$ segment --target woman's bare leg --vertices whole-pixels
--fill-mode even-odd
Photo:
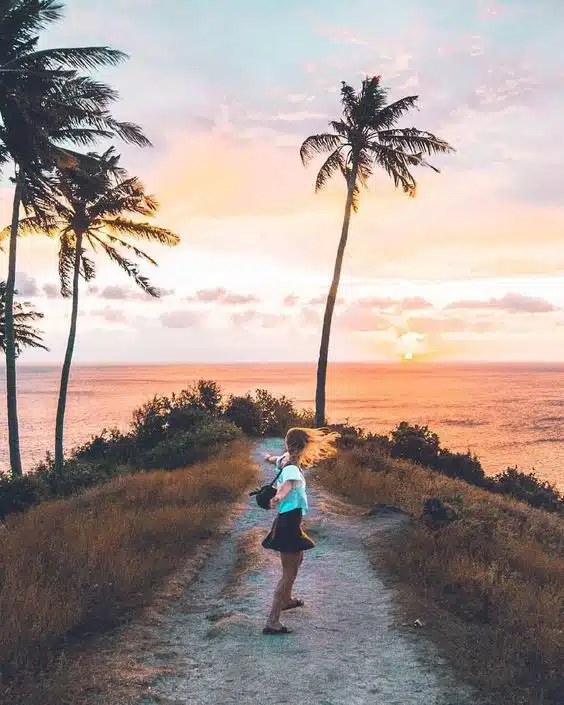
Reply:
[[[285,597],[286,598],[283,604],[285,608],[294,600],[298,598],[291,598],[291,592],[295,578],[290,587],[290,590]],[[300,557],[298,563],[296,574],[296,576],[302,564],[304,556],[304,550],[299,552]]]
[[[266,626],[275,629],[281,629],[283,625],[280,622],[280,616],[283,606],[289,603],[292,588],[298,572],[302,557],[302,552],[297,553],[281,553],[282,571],[282,576],[276,587],[272,607]]]

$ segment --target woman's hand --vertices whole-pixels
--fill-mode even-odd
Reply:
[[[279,502],[281,498],[277,495],[275,495],[270,501],[270,507],[274,509]]]

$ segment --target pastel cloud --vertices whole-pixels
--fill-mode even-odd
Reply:
[[[178,310],[176,311],[166,312],[161,314],[160,318],[161,324],[167,328],[179,329],[192,328],[201,326],[204,320],[204,316],[201,312],[188,310]]]
[[[193,296],[188,296],[188,300],[206,303],[214,303],[228,306],[231,305],[237,305],[257,303],[261,300],[256,295],[250,294],[241,294],[227,291],[224,287],[219,287],[214,289],[200,290]]]
[[[557,310],[555,305],[541,297],[524,296],[518,293],[508,293],[500,298],[491,298],[485,301],[476,300],[456,301],[449,304],[447,308],[458,309],[472,309],[476,310],[485,309],[495,309],[505,311],[511,313],[547,313]]]

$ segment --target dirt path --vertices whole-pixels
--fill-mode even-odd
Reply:
[[[283,614],[283,620],[295,633],[280,637],[263,636],[261,632],[279,570],[279,558],[259,545],[274,516],[248,501],[235,518],[233,529],[173,610],[159,636],[163,649],[147,658],[147,666],[157,666],[176,657],[176,673],[159,679],[139,705],[240,705],[268,703],[272,705],[364,705],[369,702],[390,705],[464,705],[478,701],[471,691],[459,684],[451,671],[424,636],[424,630],[404,633],[392,625],[393,595],[370,565],[360,539],[402,524],[402,515],[368,517],[315,489],[308,492],[311,508],[307,518],[307,529],[318,545],[307,554],[295,590],[306,602],[306,606]],[[274,453],[281,451],[281,441],[262,441],[254,448],[257,459],[266,451]],[[271,477],[271,467],[265,465],[265,476]]]

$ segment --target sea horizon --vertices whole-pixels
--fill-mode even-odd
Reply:
[[[330,423],[348,423],[376,433],[389,433],[401,421],[424,426],[438,434],[442,445],[454,451],[476,453],[488,475],[494,475],[516,465],[523,472],[535,472],[539,477],[564,489],[564,399],[558,391],[564,384],[564,363],[495,361],[491,363],[447,361],[418,363],[337,361],[329,364],[327,383],[327,416]],[[128,429],[134,410],[154,396],[176,394],[200,379],[215,380],[225,394],[245,394],[259,388],[290,398],[298,408],[314,408],[316,362],[146,363],[101,363],[82,362],[73,367],[70,380],[64,444],[67,451],[85,442],[104,428],[116,427],[123,431]],[[33,467],[53,447],[54,421],[59,385],[59,364],[28,365],[19,367],[18,396],[21,441],[25,468]],[[0,447],[0,466],[7,468],[7,443]],[[0,410],[0,427],[7,428],[4,406]]]

